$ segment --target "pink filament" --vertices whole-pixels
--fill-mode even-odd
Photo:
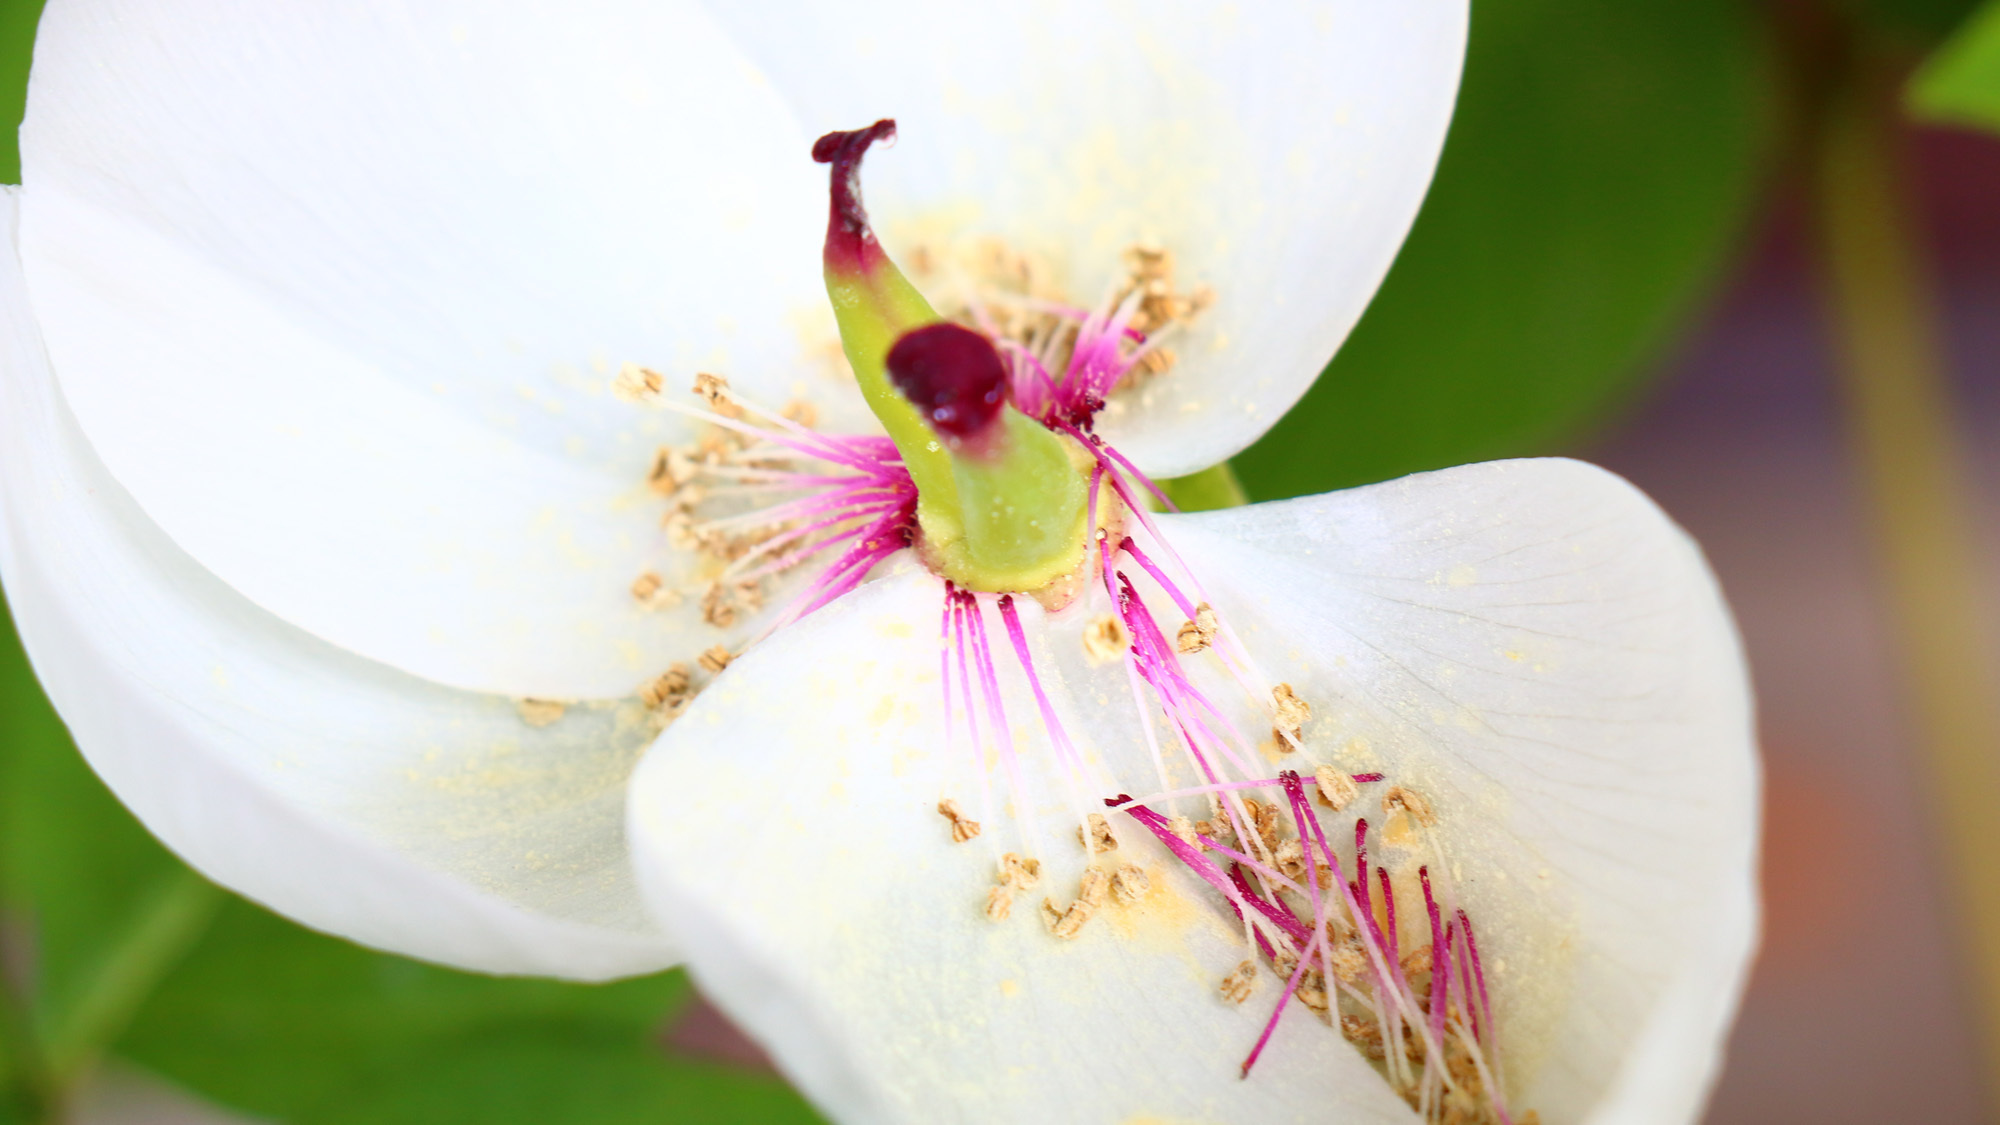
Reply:
[[[869,524],[854,536],[859,540],[824,571],[814,581],[776,621],[774,629],[802,618],[859,586],[876,564],[908,546],[910,533],[908,515],[900,508]]]
[[[1449,987],[1451,967],[1451,954],[1440,911],[1433,895],[1432,886],[1427,865],[1418,869],[1431,930],[1433,955],[1432,978],[1432,993],[1430,999],[1430,1022],[1433,1039],[1442,1042],[1444,1024],[1449,1000]]]
[[[1491,1013],[1487,987],[1472,925],[1466,911],[1459,909],[1456,913],[1467,951],[1469,962],[1476,981],[1479,1012],[1474,1021],[1475,1039],[1483,1042],[1481,1031],[1482,1023],[1489,1034],[1491,1027]]]
[[[1131,537],[1127,535],[1120,544],[1120,549],[1131,556],[1162,588],[1186,616],[1191,618],[1196,615],[1197,607],[1136,544]]]
[[[1386,914],[1387,943],[1386,952],[1391,959],[1399,959],[1399,940],[1396,916],[1396,907],[1390,877],[1386,868],[1378,866],[1375,870],[1378,876]]]
[[[1370,892],[1366,842],[1367,820],[1363,818],[1357,820],[1354,832],[1356,862],[1359,884],[1357,890],[1357,896],[1363,908],[1368,910],[1372,918],[1372,905]]]
[[[1183,840],[1172,830],[1167,819],[1156,811],[1141,805],[1127,804],[1121,800],[1107,800],[1107,805],[1122,806],[1127,813],[1145,827],[1195,874],[1225,896],[1240,912],[1244,905],[1234,885],[1215,863],[1202,854],[1199,849]]]
[[[996,601],[1015,653],[1030,687],[1040,713],[1045,730],[1056,747],[1058,755],[1072,769],[1082,771],[1082,762],[1058,718],[1034,668],[1032,656],[1011,595],[1003,595]]]

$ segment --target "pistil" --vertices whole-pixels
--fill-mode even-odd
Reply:
[[[831,165],[829,219],[823,258],[826,283],[849,362],[873,411],[895,442],[919,491],[918,519],[926,561],[940,574],[967,590],[1031,593],[1074,574],[1085,559],[1087,523],[1085,478],[1060,437],[1010,404],[1010,371],[991,341],[970,329],[942,320],[884,252],[871,229],[859,195],[859,163],[872,144],[894,137],[894,122],[885,119],[859,131],[828,133],[814,145],[814,159]]]

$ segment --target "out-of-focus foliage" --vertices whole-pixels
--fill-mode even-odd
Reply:
[[[679,972],[603,987],[521,979],[499,980],[450,971],[366,950],[303,930],[241,900],[231,899],[204,939],[150,1000],[118,1047],[123,1055],[234,1106],[296,1125],[479,1123],[486,1125],[660,1121],[815,1121],[797,1097],[771,1078],[673,1058],[658,1045],[659,1030],[690,996]]]
[[[28,71],[34,32],[42,7],[42,0],[0,0],[0,122],[4,122],[8,134],[4,144],[0,144],[0,183],[19,183],[19,158],[12,134],[22,115],[25,96],[25,76]]]
[[[1867,26],[1919,46],[1930,46],[1953,32],[1980,4],[1982,0],[1845,0],[1845,6]]]
[[[816,1121],[810,1108],[773,1078],[675,1058],[660,1047],[659,1033],[690,995],[679,972],[601,987],[483,977],[418,964],[308,931],[208,885],[158,845],[90,773],[37,688],[4,617],[0,617],[0,893],[10,953],[28,953],[29,1018],[42,1055],[85,1063],[105,1048],[224,1104],[291,1125],[562,1123]]]
[[[1459,103],[1438,175],[1409,241],[1358,328],[1306,399],[1264,439],[1233,462],[1252,497],[1265,498],[1315,492],[1473,460],[1556,450],[1628,393],[1726,259],[1754,197],[1770,115],[1767,61],[1754,6],[1731,0],[1480,0],[1473,4],[1470,48]]]
[[[5,620],[0,615],[0,927],[0,944],[13,985],[10,1017],[22,1039],[8,1053],[17,1113],[26,1114],[20,1093],[39,1084],[32,1073],[48,1065],[67,1070],[81,1060],[73,1056],[119,1023],[151,982],[133,979],[159,958],[198,936],[200,908],[188,919],[180,901],[205,889],[125,812],[81,762],[35,682]],[[180,932],[160,933],[162,921],[183,923]]]
[[[2000,0],[1990,0],[1926,61],[1909,86],[1908,104],[1917,115],[1937,122],[1967,125],[2000,131]]]

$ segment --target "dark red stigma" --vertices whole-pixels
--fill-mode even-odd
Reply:
[[[886,368],[891,380],[901,393],[916,406],[933,429],[944,436],[967,441],[982,435],[996,422],[1005,403],[1006,369],[995,347],[981,334],[951,322],[939,322],[916,329],[901,336],[887,353]]]
[[[813,161],[830,165],[830,212],[824,254],[827,265],[836,268],[872,268],[882,253],[868,222],[861,198],[859,175],[861,162],[868,149],[877,141],[894,141],[896,130],[895,120],[884,118],[861,130],[828,132],[815,142],[812,151]]]

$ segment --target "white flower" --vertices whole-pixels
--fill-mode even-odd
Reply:
[[[7,197],[20,267],[1,269],[0,570],[37,670],[97,771],[163,840],[208,875],[304,922],[386,948],[478,969],[598,978],[663,967],[679,955],[820,1103],[848,1120],[1132,1116],[1409,1118],[1390,1083],[1303,1008],[1284,1018],[1248,1082],[1235,1071],[1281,994],[1267,967],[1241,1007],[1217,998],[1217,979],[1254,953],[1224,905],[1131,811],[1185,805],[1189,751],[1147,709],[1214,705],[1214,749],[1276,721],[1269,771],[1339,764],[1395,816],[1375,817],[1401,902],[1432,865],[1448,910],[1476,918],[1494,995],[1434,1034],[1482,1045],[1480,1084],[1437,1068],[1402,1083],[1433,1117],[1475,1085],[1553,1120],[1683,1120],[1701,1104],[1751,941],[1755,783],[1745,679],[1729,620],[1698,553],[1647,501],[1609,475],[1566,461],[1476,466],[1311,500],[1133,525],[1095,550],[1133,581],[1117,630],[1177,629],[1172,583],[1206,649],[1144,663],[1081,638],[1114,604],[1094,571],[1067,609],[954,594],[903,551],[868,584],[750,647],[671,725],[626,785],[657,724],[632,689],[717,643],[734,653],[766,618],[630,592],[644,573],[666,591],[699,584],[703,562],[642,480],[657,446],[689,441],[699,427],[614,400],[620,365],[725,371],[744,402],[814,401],[829,433],[866,426],[853,387],[813,372],[830,332],[818,270],[824,181],[804,156],[815,134],[896,114],[907,142],[868,173],[892,253],[984,235],[1051,262],[1070,292],[1094,299],[1135,239],[1158,239],[1216,299],[1175,341],[1180,361],[1097,418],[1108,447],[1155,476],[1197,470],[1245,447],[1297,398],[1361,312],[1415,212],[1446,125],[1464,36],[1463,3],[968,7],[886,2],[823,11],[786,5],[50,3],[22,134],[25,187]],[[1069,942],[1046,933],[1031,895],[1002,923],[983,910],[1003,846],[1044,862],[1044,892],[1086,899],[1080,801],[1097,809],[1139,870]],[[1130,491],[1141,482],[1107,451],[1102,467]],[[1276,866],[1249,871],[1271,906]]]
[[[1369,781],[1327,831],[1368,818],[1375,854],[1395,866],[1405,948],[1428,942],[1416,865],[1447,871],[1477,925],[1515,1111],[1535,1109],[1543,1122],[1691,1121],[1705,1100],[1754,936],[1753,846],[1757,783],[1742,659],[1728,617],[1696,548],[1627,483],[1584,464],[1550,459],[1478,465],[1315,498],[1158,521],[1245,647],[1313,706],[1304,752],[1253,758],[1267,776],[1328,761]],[[645,885],[680,937],[701,986],[761,1041],[814,1100],[842,1121],[1028,1120],[1415,1121],[1354,1049],[1294,1004],[1246,1081],[1238,1071],[1284,991],[1267,961],[1240,1006],[1218,997],[1218,983],[1252,953],[1225,905],[1134,823],[1106,808],[1121,846],[1097,866],[1139,865],[1155,890],[1134,906],[1112,899],[1072,942],[1031,917],[1046,893],[1060,910],[1077,896],[1083,864],[1066,771],[1050,752],[1003,634],[995,657],[1014,730],[1016,782],[988,744],[984,770],[941,712],[937,580],[914,570],[878,581],[755,647],[647,755],[632,784],[634,845]],[[1091,665],[1079,636],[1088,610],[1048,619],[1022,601],[1038,674],[1070,736],[1087,747],[1088,798],[1163,790],[1122,668]],[[1001,851],[1033,853],[1043,876],[999,925],[980,912]],[[1399,782],[1421,796],[1438,823],[1397,849],[1385,788]],[[1202,683],[1246,731],[1267,720],[1213,664]],[[947,797],[983,824],[979,838],[955,845],[935,807]],[[1178,787],[1200,784],[1156,720]],[[1161,811],[1210,816],[1199,797]]]

